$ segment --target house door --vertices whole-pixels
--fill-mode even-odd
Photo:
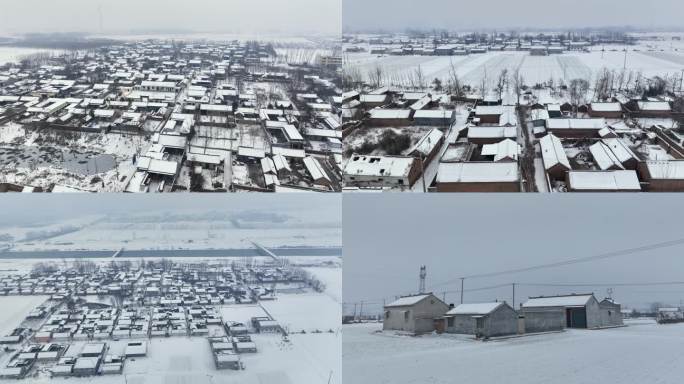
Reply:
[[[587,328],[586,313],[586,308],[567,308],[566,311],[566,323],[567,328]]]

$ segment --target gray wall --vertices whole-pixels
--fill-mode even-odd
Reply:
[[[586,306],[587,328],[598,328],[602,326],[601,313],[598,301],[592,297],[589,301]]]
[[[556,307],[542,307],[528,308],[522,307],[522,314],[524,315],[525,333],[547,332],[554,331],[558,331],[564,329],[566,325],[566,316],[564,308]]]
[[[619,326],[623,325],[623,320],[621,312],[621,305],[611,303],[603,302],[599,303],[601,323],[601,327],[606,327]]]
[[[385,308],[385,317],[383,324],[383,330],[398,330],[416,333],[421,333],[432,332],[434,328],[433,322],[436,317],[442,316],[449,310],[449,306],[434,296],[430,296],[412,306],[394,307]],[[402,311],[410,311],[406,320]],[[389,311],[389,319],[386,315]]]
[[[506,335],[517,334],[517,319],[518,317],[517,312],[507,305],[503,305],[488,315],[484,317],[484,324],[483,335],[490,337]],[[468,334],[475,334],[476,330],[476,320],[471,313],[462,315],[453,315],[453,326],[448,326],[448,319],[446,331],[449,333]]]

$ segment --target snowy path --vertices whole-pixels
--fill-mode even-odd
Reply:
[[[684,368],[684,361],[681,357],[681,346],[684,341],[684,323],[664,326],[650,322],[621,328],[598,330],[570,330],[562,333],[532,336],[486,343],[466,340],[449,335],[416,337],[397,337],[373,334],[374,330],[381,328],[380,324],[351,325],[343,327],[343,368],[345,382],[358,384],[369,383],[417,384],[421,383],[442,384],[458,382],[475,384],[500,382],[528,384],[627,383],[681,383],[680,373]]]

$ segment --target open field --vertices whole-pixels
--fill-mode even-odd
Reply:
[[[624,46],[606,47],[606,51],[602,52],[600,47],[593,47],[592,52],[567,52],[558,55],[540,56],[532,56],[526,52],[491,51],[484,54],[472,54],[465,56],[379,56],[368,53],[345,53],[347,67],[356,68],[367,78],[368,73],[377,66],[383,68],[387,83],[400,86],[406,77],[420,66],[425,78],[430,81],[437,78],[445,82],[448,78],[452,62],[458,77],[465,83],[475,87],[485,78],[493,86],[499,73],[504,69],[508,69],[509,73],[519,70],[527,85],[545,82],[552,78],[556,81],[562,80],[566,83],[575,78],[593,80],[595,75],[604,68],[611,70],[621,70],[625,64]],[[669,74],[679,74],[684,68],[684,49],[659,47],[651,48],[645,45],[628,46],[626,69],[640,72],[646,77]]]
[[[3,297],[0,297],[0,308],[2,309],[0,312],[0,335],[5,335],[12,331],[26,316],[30,311],[47,300],[47,296],[7,296]]]
[[[659,325],[649,320],[629,322],[627,327],[599,330],[569,330],[559,333],[531,336],[488,342],[480,342],[453,335],[429,335],[421,337],[396,336],[390,333],[373,333],[382,328],[381,324],[344,325],[343,366],[346,380],[351,383],[399,383],[410,384],[427,383],[436,384],[460,382],[480,384],[498,382],[531,384],[540,383],[662,383],[680,383],[684,362],[681,358],[681,345],[684,340],[684,324]]]

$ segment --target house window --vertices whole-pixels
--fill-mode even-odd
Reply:
[[[484,318],[477,318],[476,321],[476,327],[477,329],[481,329],[484,328]]]
[[[454,325],[454,319],[455,318],[451,317],[447,319],[447,326],[449,327],[453,327]]]
[[[391,313],[390,311],[386,311],[385,314],[385,319],[389,319],[390,317],[390,313]]]
[[[409,321],[410,311],[405,311],[404,314],[404,318],[405,322],[408,322]]]

